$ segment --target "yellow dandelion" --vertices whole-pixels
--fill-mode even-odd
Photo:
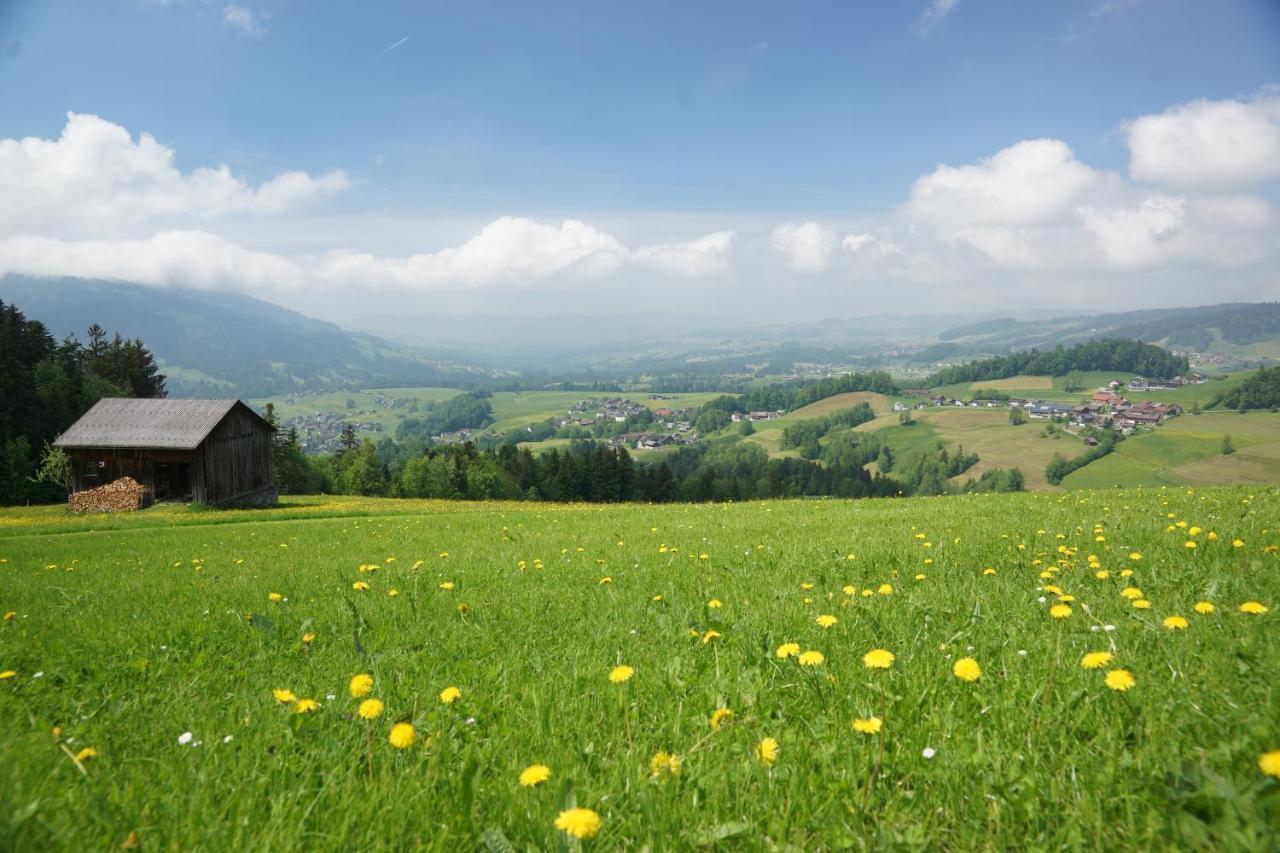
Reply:
[[[895,660],[895,655],[890,651],[883,649],[874,649],[863,655],[864,666],[868,668],[887,669],[891,667]]]
[[[77,762],[83,762],[87,760],[98,756],[98,753],[96,749],[92,747],[85,747],[76,753],[75,758]]]
[[[391,745],[398,749],[407,749],[412,746],[416,739],[416,732],[411,724],[405,722],[401,722],[394,725],[390,731],[388,738]]]
[[[458,613],[463,615],[467,614],[470,610],[470,606],[465,602],[461,602],[457,605],[456,609]]]
[[[1151,602],[1145,599],[1136,599],[1131,602],[1131,606],[1135,609],[1145,610],[1151,608]]]
[[[0,680],[6,680],[14,678],[17,674],[17,672],[13,670],[5,670],[0,673]]]
[[[780,749],[777,740],[771,737],[764,737],[757,745],[755,749],[755,754],[758,761],[766,766],[770,766],[777,762]]]
[[[1240,612],[1252,615],[1261,615],[1267,613],[1269,608],[1257,601],[1247,601],[1239,606]]]
[[[1275,777],[1280,779],[1280,749],[1275,750],[1271,750],[1260,755],[1258,759],[1258,766],[1262,773]]]
[[[601,820],[598,814],[590,809],[578,807],[561,811],[557,817],[554,824],[556,828],[575,838],[581,840],[590,839],[598,833],[601,826]]]
[[[614,684],[621,684],[626,682],[633,677],[635,670],[631,666],[625,665],[614,666],[610,672],[608,677],[610,682]]]
[[[1105,683],[1108,688],[1118,691],[1126,691],[1136,685],[1136,679],[1128,670],[1111,670],[1106,674]]]
[[[349,693],[352,698],[361,698],[367,696],[372,692],[374,681],[371,675],[363,673],[352,676],[349,682]]]
[[[440,701],[445,704],[452,704],[462,697],[462,691],[457,686],[448,686],[439,695]]]
[[[607,585],[612,583],[612,576],[605,576],[598,581],[599,585]]]
[[[445,591],[449,591],[454,590],[455,586],[454,582],[450,581],[446,581],[439,584],[438,588]]]
[[[996,569],[988,567],[983,570],[983,574],[986,576],[991,576],[996,575]]]
[[[702,643],[705,644],[709,643],[715,639],[722,636],[719,631],[710,628],[702,637]]]
[[[268,595],[269,600],[273,602],[278,602],[282,601],[283,597],[281,593],[275,592],[270,592]]]
[[[297,701],[297,696],[291,690],[285,689],[274,689],[273,696],[278,703],[285,704]]]
[[[893,586],[887,583],[883,583],[877,588],[877,592],[881,595],[889,595],[893,594],[894,590]]]
[[[853,728],[858,732],[871,735],[878,734],[882,729],[883,724],[880,718],[874,716],[867,718],[858,718],[853,721]]]
[[[3,621],[14,621],[17,615],[16,611],[9,611],[4,614]]]
[[[313,712],[319,708],[319,703],[312,699],[305,698],[297,700],[294,704],[293,709],[295,713],[304,714]]]
[[[1064,619],[1070,617],[1072,613],[1072,609],[1069,605],[1060,603],[1055,605],[1050,608],[1050,615],[1055,619]]]
[[[710,726],[713,730],[717,730],[722,726],[732,721],[733,715],[733,711],[726,707],[721,707],[714,710],[710,716],[709,720]]]
[[[1232,547],[1239,548],[1244,546],[1244,541],[1238,538],[1232,540]]]
[[[798,660],[799,664],[803,666],[818,666],[823,664],[825,660],[824,656],[821,652],[814,650],[808,650],[799,655]]]
[[[540,764],[534,764],[525,768],[519,775],[518,784],[523,787],[534,787],[548,780],[551,775],[551,771],[548,766]]]
[[[953,666],[953,674],[960,679],[969,682],[977,681],[981,676],[982,672],[979,664],[975,659],[966,657],[956,661]]]
[[[357,581],[352,584],[352,588],[357,591],[368,591],[370,587],[369,588],[369,584],[363,581]]]
[[[316,634],[312,632],[308,632],[303,634],[302,639],[303,644],[308,646],[312,644],[316,638]]]
[[[373,720],[379,717],[383,713],[384,707],[383,702],[375,698],[371,698],[363,700],[358,707],[357,713],[362,719],[369,720]]]
[[[815,621],[821,627],[825,629],[829,628],[838,623],[838,619],[834,615],[824,614],[817,617]]]
[[[1088,669],[1099,669],[1111,663],[1114,658],[1110,652],[1106,651],[1099,651],[1087,653],[1081,658],[1081,667]]]
[[[1125,598],[1131,600],[1142,599],[1144,596],[1141,590],[1135,587],[1130,586],[1123,589],[1120,594]]]
[[[1206,615],[1215,612],[1216,606],[1210,602],[1206,601],[1200,601],[1195,604],[1193,609],[1197,614]]]
[[[713,598],[707,602],[707,607],[711,609],[718,609],[722,607],[722,602],[718,599]]]
[[[1182,630],[1187,628],[1189,624],[1187,619],[1178,615],[1171,615],[1162,620],[1163,626],[1171,630]]]
[[[677,755],[660,750],[654,753],[649,762],[650,771],[655,778],[663,775],[678,776],[681,771],[681,760]]]

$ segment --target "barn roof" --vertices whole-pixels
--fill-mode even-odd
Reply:
[[[242,406],[265,424],[264,420],[249,407],[237,400],[103,398],[53,442],[55,446],[66,448],[142,448],[194,450],[234,407]]]

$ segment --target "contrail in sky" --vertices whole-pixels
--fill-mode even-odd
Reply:
[[[384,55],[399,47],[409,40],[408,36],[403,37],[380,52],[378,56]]]

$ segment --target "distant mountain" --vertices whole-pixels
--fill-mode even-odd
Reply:
[[[83,340],[88,326],[96,322],[110,332],[142,339],[160,361],[172,396],[222,396],[263,397],[304,390],[313,391],[363,387],[456,386],[475,384],[491,378],[491,370],[455,353],[402,346],[373,336],[352,332],[245,295],[147,287],[114,282],[8,276],[0,279],[0,300],[17,305],[28,318],[42,321],[58,338],[71,333]]]
[[[1265,341],[1280,340],[1280,303],[1226,303],[1199,307],[1153,309],[1107,314],[1069,316],[1040,320],[1001,319],[962,325],[942,331],[937,337],[942,343],[918,354],[924,360],[1006,354],[1031,347],[1043,349],[1101,337],[1135,339],[1179,350],[1197,352],[1225,352]]]

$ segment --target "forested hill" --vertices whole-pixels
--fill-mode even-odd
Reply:
[[[490,371],[447,354],[399,346],[375,337],[352,332],[243,295],[156,288],[112,282],[8,276],[0,279],[0,299],[19,306],[28,317],[39,319],[56,337],[83,333],[93,322],[147,342],[167,376],[171,396],[202,397],[263,397],[307,389],[421,386],[433,385],[457,387],[485,381]]]
[[[1157,346],[1133,340],[1103,339],[1082,343],[1068,348],[1060,347],[1047,351],[1032,350],[976,361],[942,370],[927,380],[927,385],[933,387],[958,383],[1001,379],[1019,375],[1038,375],[1063,376],[1073,371],[1120,371],[1151,378],[1169,378],[1189,370],[1188,359],[1173,354]]]

